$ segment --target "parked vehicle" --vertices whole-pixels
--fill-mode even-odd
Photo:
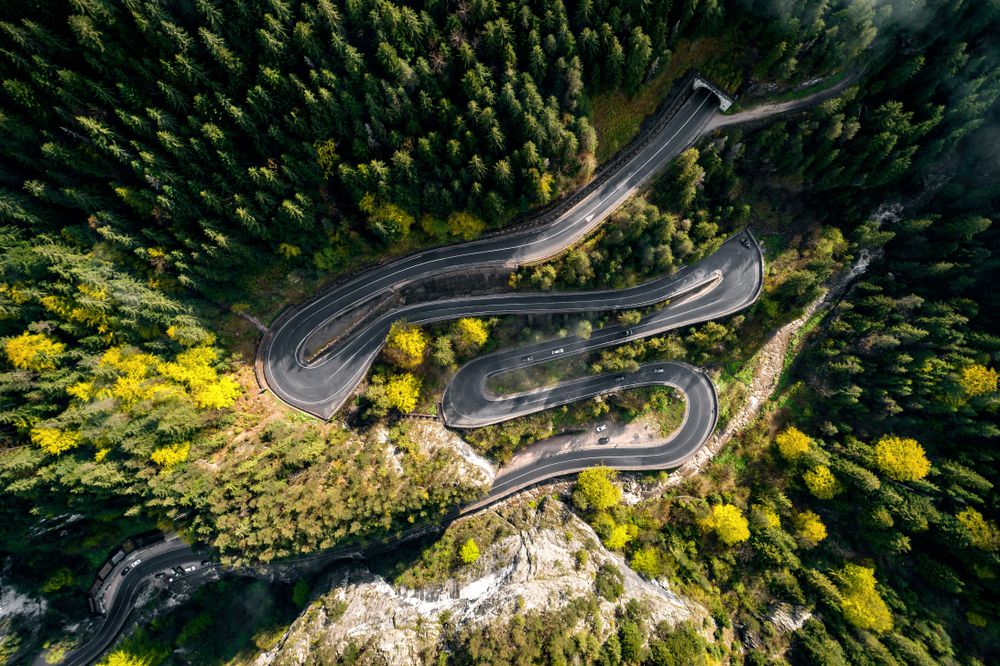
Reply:
[[[598,439],[598,444],[601,445],[605,445],[609,443],[611,438],[607,437],[602,437]]]
[[[598,425],[596,429],[596,432],[601,432],[605,431],[608,427],[606,423],[601,423],[603,424]]]

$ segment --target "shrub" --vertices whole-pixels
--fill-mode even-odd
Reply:
[[[609,601],[615,601],[623,594],[624,590],[623,577],[620,570],[615,566],[605,562],[598,570],[595,577],[595,593],[599,596]]]

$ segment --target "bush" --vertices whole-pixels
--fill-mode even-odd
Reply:
[[[609,601],[615,601],[623,594],[624,590],[623,577],[620,570],[615,566],[608,563],[603,563],[596,574],[594,583],[595,587],[595,593],[599,596]]]

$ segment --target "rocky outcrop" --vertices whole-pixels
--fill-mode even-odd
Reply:
[[[652,625],[664,621],[672,625],[691,618],[710,635],[714,625],[703,607],[675,594],[666,583],[646,581],[628,568],[619,556],[606,550],[590,527],[559,502],[549,498],[537,505],[529,495],[472,520],[503,521],[508,527],[494,543],[482,547],[482,556],[473,565],[461,567],[446,580],[412,589],[395,584],[357,564],[336,570],[327,578],[326,590],[290,628],[276,648],[257,657],[256,665],[280,664],[331,663],[341,658],[347,649],[363,651],[366,663],[423,664],[433,657],[448,631],[479,625],[510,622],[516,614],[557,609],[570,600],[583,596],[593,597],[595,576],[602,565],[610,564],[620,569],[624,591],[614,602],[598,597],[603,628],[610,632],[616,611],[631,599],[640,600],[649,610]]]

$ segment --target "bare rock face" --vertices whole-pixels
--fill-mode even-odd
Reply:
[[[590,527],[559,502],[547,499],[539,506],[525,498],[493,510],[472,520],[505,523],[510,529],[500,531],[498,540],[483,548],[480,558],[473,564],[459,568],[451,577],[413,589],[391,583],[357,564],[334,571],[328,581],[329,588],[296,621],[274,649],[257,657],[256,665],[279,664],[333,663],[350,650],[365,656],[360,663],[404,665],[429,663],[448,632],[488,624],[507,624],[516,615],[534,611],[553,610],[580,596],[593,597],[595,576],[602,565],[611,564],[621,571],[624,593],[613,602],[598,597],[605,632],[610,633],[616,610],[634,598],[649,607],[651,625],[664,621],[673,624],[693,618],[709,638],[714,627],[705,608],[673,593],[665,583],[647,581],[629,569],[619,556],[606,550]],[[586,550],[586,559],[577,554]]]

